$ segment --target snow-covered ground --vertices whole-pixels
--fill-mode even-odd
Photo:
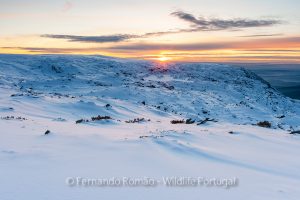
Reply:
[[[0,55],[0,194],[0,200],[67,199],[233,199],[300,199],[300,162],[299,158],[300,136],[290,132],[300,130],[300,102],[284,97],[267,83],[254,74],[244,69],[225,65],[186,63],[159,63],[144,61],[127,60],[98,56],[67,56],[41,55],[37,56],[17,55]],[[175,177],[190,180],[198,179],[199,186],[167,186],[164,181]],[[157,181],[155,186],[129,186],[128,179],[133,180],[137,179]],[[99,180],[123,180],[124,186],[101,186]],[[213,185],[214,180],[235,180],[234,185],[226,187]],[[256,123],[267,121],[270,128],[260,127]],[[177,124],[171,123],[172,120],[179,120]],[[96,178],[98,185],[91,184]],[[88,178],[90,186],[84,182]]]

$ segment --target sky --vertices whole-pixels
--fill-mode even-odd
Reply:
[[[96,54],[129,58],[150,59],[161,61],[221,62],[258,62],[281,63],[300,63],[300,0],[184,0],[154,0],[150,1],[130,0],[112,0],[108,1],[96,0],[48,0],[0,0],[0,53],[23,54]]]

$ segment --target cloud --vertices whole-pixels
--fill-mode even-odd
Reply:
[[[159,51],[163,50],[178,51],[195,51],[218,50],[227,50],[256,51],[285,52],[283,51],[296,52],[300,52],[300,37],[282,37],[280,38],[272,38],[256,39],[252,39],[241,41],[214,42],[198,43],[171,44],[153,43],[131,43],[120,45],[114,45],[107,47],[80,48],[47,48],[25,47],[0,47],[0,48],[5,49],[17,49],[24,50],[32,52],[55,53],[72,53],[77,52],[81,53],[83,52],[87,53],[92,52],[117,52],[134,53],[146,51]]]
[[[41,37],[59,39],[63,39],[67,40],[71,42],[77,42],[96,43],[100,43],[119,42],[126,41],[132,39],[138,39],[165,35],[169,34],[173,34],[183,32],[180,30],[173,30],[175,31],[171,31],[151,32],[140,35],[126,34],[102,35],[103,36],[88,36],[68,35],[64,35],[48,34],[44,34],[39,36]]]
[[[63,39],[67,40],[71,42],[99,43],[104,43],[119,42],[126,41],[132,39],[138,39],[151,37],[155,37],[169,34],[186,33],[190,32],[209,31],[232,30],[237,30],[245,28],[262,27],[266,27],[276,25],[282,23],[281,21],[277,20],[262,20],[240,19],[233,19],[229,20],[217,19],[209,19],[202,17],[197,18],[191,14],[181,11],[171,12],[171,15],[190,23],[190,28],[182,29],[176,29],[164,31],[153,32],[149,32],[141,35],[127,34],[101,35],[103,36],[87,36],[69,35],[65,35],[45,34],[40,36],[42,37],[58,39]],[[248,37],[279,36],[275,34],[263,35],[258,35],[240,36],[243,37]],[[66,10],[70,9],[73,4],[67,1],[64,6]]]
[[[255,35],[250,35],[238,36],[241,37],[270,37],[279,36],[283,36],[283,34],[253,34]]]
[[[136,43],[134,44],[120,45],[109,47],[107,48],[110,50],[116,50],[135,51],[143,51],[162,50],[180,50],[184,51],[203,50],[210,50],[227,48],[231,44],[227,43],[204,43],[184,44],[158,44],[140,43]]]
[[[171,13],[172,16],[178,17],[178,18],[187,22],[190,23],[191,27],[190,31],[218,31],[222,30],[239,29],[247,28],[262,27],[266,27],[281,24],[282,22],[278,20],[268,19],[269,20],[264,20],[242,19],[229,19],[227,20],[215,18],[209,19],[210,18],[200,17],[196,18],[194,15],[181,11],[176,11]]]
[[[62,12],[66,12],[72,9],[73,5],[73,3],[69,1],[66,1],[63,6],[62,11]]]
[[[0,48],[4,49],[19,50],[24,50],[33,53],[47,53],[45,54],[54,53],[61,53],[59,54],[68,53],[77,53],[85,51],[87,52],[91,51],[91,49],[77,48],[52,48],[34,47],[0,47]]]
[[[61,35],[43,34],[45,35],[41,35],[41,37],[51,38],[60,39],[65,39],[72,42],[79,42],[96,43],[100,43],[117,42],[124,41],[132,38],[136,38],[138,36],[126,34],[107,35],[101,36],[86,36],[68,35]]]
[[[272,49],[280,47],[289,48],[300,48],[300,37],[284,37],[280,38],[256,39],[240,41],[216,42],[197,43],[187,44],[168,44],[138,43],[121,45],[117,45],[106,48],[109,50],[132,51],[143,51],[164,50],[187,51],[215,50],[226,49],[230,49],[234,50],[241,49],[239,50],[248,49],[268,49],[266,48]]]

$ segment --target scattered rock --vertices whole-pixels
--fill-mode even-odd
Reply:
[[[185,120],[171,120],[171,124],[184,124],[185,122]]]
[[[80,119],[78,121],[77,119],[75,123],[78,124],[83,122],[87,122],[89,120]]]
[[[203,115],[204,114],[208,114],[208,111],[206,110],[202,110]]]
[[[68,121],[66,119],[62,118],[58,117],[60,118],[56,118],[52,120],[55,121],[63,122]]]
[[[23,94],[11,94],[11,97],[19,96],[23,96]]]
[[[257,125],[261,127],[267,128],[271,128],[271,123],[267,121],[261,121],[263,122],[258,122]]]
[[[7,117],[1,117],[1,119],[6,120],[18,120],[22,121],[27,120],[26,118],[22,117],[18,116],[20,117],[9,116],[5,116]]]
[[[93,117],[90,119],[93,121],[97,121],[104,120],[113,119],[109,116],[103,116],[97,115],[99,116]]]
[[[58,66],[52,65],[51,69],[53,69],[51,70],[57,73],[62,73],[63,72],[62,68]]]
[[[140,139],[149,138],[154,138],[155,139],[165,137],[162,135],[148,135],[150,136],[144,135],[146,136],[139,136]]]
[[[206,123],[207,122],[211,121],[212,122],[217,122],[217,120],[208,118],[207,118],[203,120],[198,123],[197,125],[201,125]]]
[[[144,122],[147,120],[143,118],[136,118],[132,120],[130,120],[124,121],[127,123],[137,123]],[[151,121],[149,118],[147,121]]]
[[[47,131],[43,134],[47,135],[50,134],[50,130],[46,130]]]
[[[276,117],[280,119],[285,117],[285,115],[280,115],[282,116],[278,116]]]
[[[193,120],[190,118],[186,120],[186,124],[191,124],[195,123],[195,120]]]
[[[91,117],[91,121],[95,121],[106,120],[113,119],[109,116],[101,116],[99,115],[95,117]],[[85,122],[90,122],[90,120],[86,119],[80,119],[74,122],[77,124]]]
[[[289,133],[291,134],[300,134],[300,130],[296,130],[298,131],[293,131]]]

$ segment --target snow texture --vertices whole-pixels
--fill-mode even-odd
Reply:
[[[300,141],[299,135],[289,133],[300,130],[300,102],[283,96],[268,83],[250,71],[226,65],[202,63],[159,63],[146,61],[128,60],[102,56],[48,55],[29,56],[25,55],[0,55],[0,171],[1,183],[0,192],[1,200],[68,199],[212,199],[300,199],[300,163],[299,159]],[[158,179],[171,176],[198,177],[215,177],[224,178],[237,177],[240,183],[231,189],[215,187],[168,187],[164,186],[148,187],[70,187],[65,183],[66,177],[104,178],[117,177],[150,177]],[[267,124],[271,127],[261,127],[256,124]]]

